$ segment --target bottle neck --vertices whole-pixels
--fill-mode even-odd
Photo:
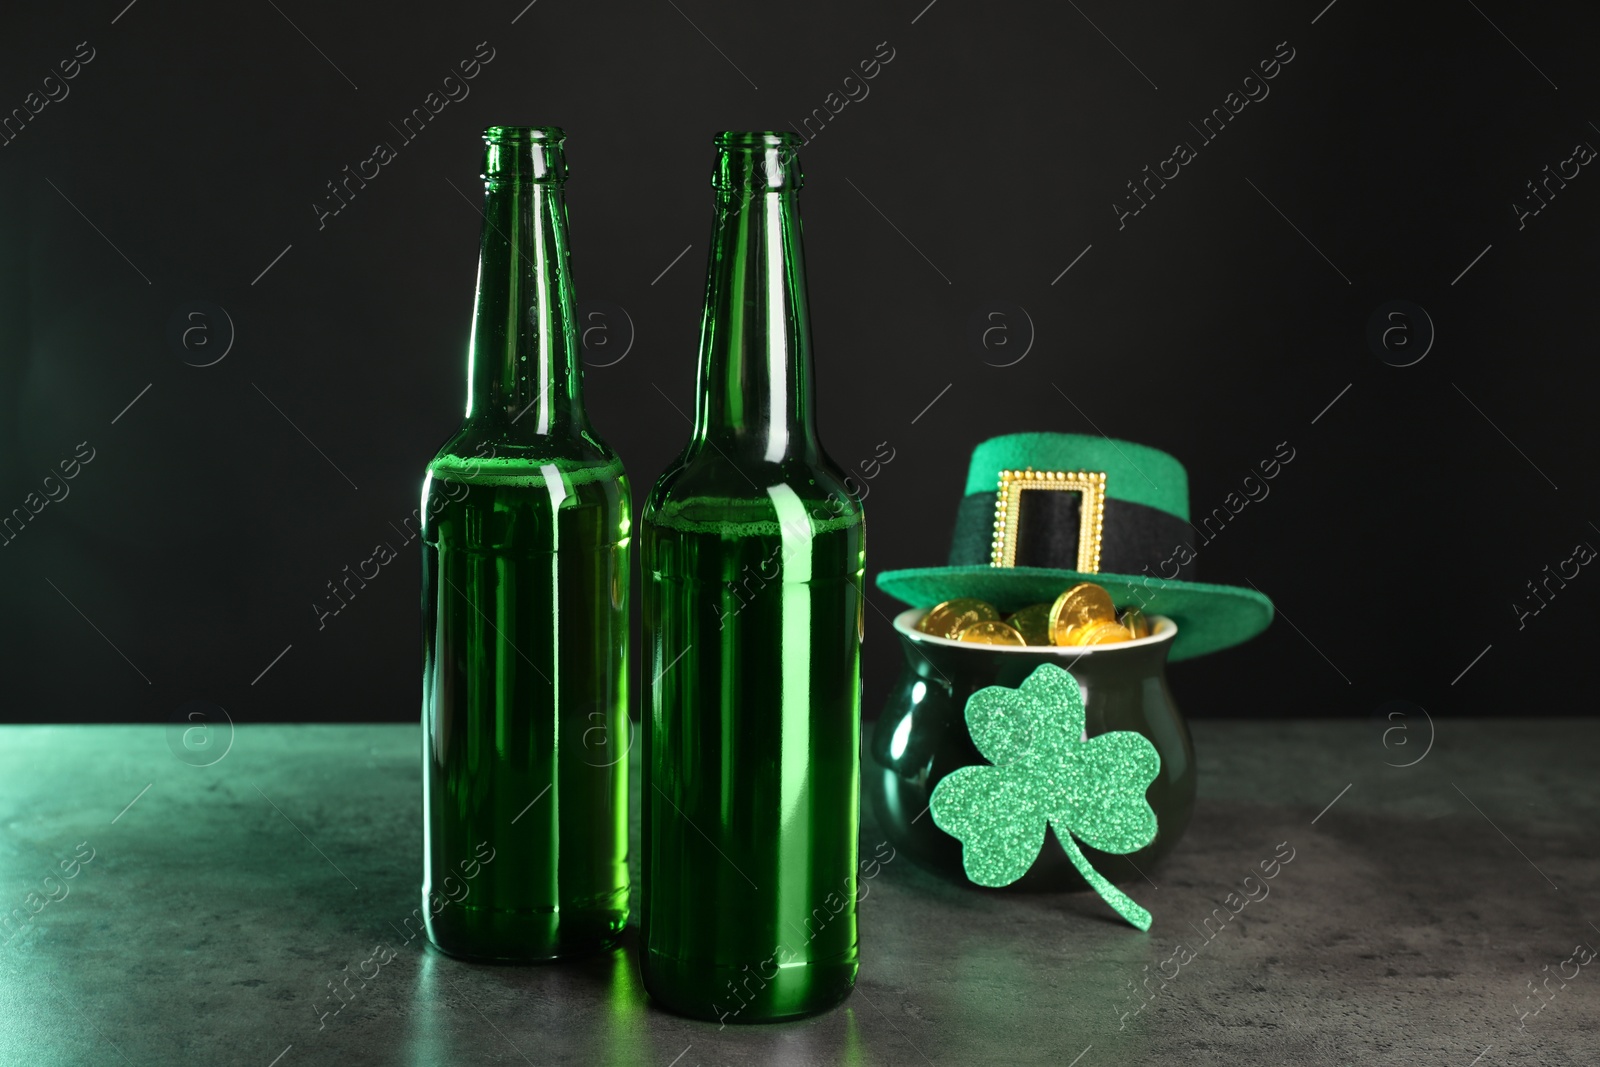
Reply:
[[[710,441],[727,454],[773,462],[800,455],[813,457],[819,452],[814,422],[809,323],[800,220],[796,200],[798,167],[763,167],[759,158],[750,166],[729,154],[742,150],[723,148],[716,179],[716,213],[700,347],[696,442]],[[777,171],[793,168],[796,181],[786,182]]]
[[[573,287],[570,274],[567,220],[561,176],[565,175],[559,144],[490,144],[486,158],[484,210],[472,338],[469,355],[467,425],[506,443],[531,442],[550,437],[576,437],[588,428],[581,395],[582,376]]]

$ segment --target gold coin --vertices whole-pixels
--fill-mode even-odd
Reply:
[[[1132,633],[1121,624],[1114,621],[1096,623],[1092,626],[1073,629],[1071,636],[1075,645],[1088,646],[1122,642],[1132,639]]]
[[[978,622],[1000,620],[999,612],[989,603],[973,598],[957,598],[935,605],[915,626],[919,631],[941,637],[954,639],[961,630]]]
[[[1079,583],[1061,594],[1052,605],[1049,612],[1050,637],[1053,644],[1064,645],[1080,643],[1070,639],[1072,630],[1104,622],[1116,622],[1116,613],[1109,595],[1102,587],[1091,583]]]
[[[1122,612],[1119,618],[1119,622],[1128,629],[1134,638],[1142,638],[1150,635],[1151,627],[1147,618],[1138,607],[1129,607]]]
[[[1028,643],[1021,633],[1014,627],[1004,622],[995,620],[986,620],[977,622],[961,630],[957,639],[963,642],[1003,645],[1024,646]]]
[[[1018,631],[1029,645],[1051,645],[1049,616],[1051,605],[1042,603],[1028,606],[1010,615],[1005,621]]]

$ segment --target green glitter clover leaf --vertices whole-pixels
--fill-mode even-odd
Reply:
[[[1085,712],[1080,686],[1067,670],[1045,663],[1014,689],[996,685],[974,692],[965,705],[965,719],[977,750],[994,765],[961,767],[941,780],[932,793],[930,808],[936,826],[963,842],[963,868],[974,883],[997,888],[1021,879],[1041,853],[1048,823],[1077,869],[1115,911],[1140,930],[1149,930],[1151,915],[1092,868],[1073,838],[1103,852],[1125,855],[1145,846],[1156,836],[1157,821],[1144,793],[1159,772],[1161,758],[1149,740],[1134,731],[1114,731],[1084,740]]]

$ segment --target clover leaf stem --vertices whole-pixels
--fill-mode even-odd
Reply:
[[[1152,921],[1151,914],[1118,889],[1094,868],[1078,847],[1071,832],[1057,832],[1058,839],[1077,870],[1113,909],[1127,921],[1142,931],[1148,931]]]

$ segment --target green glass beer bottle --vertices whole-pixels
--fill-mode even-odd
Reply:
[[[796,134],[725,133],[716,137],[715,221],[700,342],[696,417],[692,441],[654,486],[643,517],[648,695],[641,795],[643,816],[642,975],[648,993],[671,1011],[726,1022],[757,1022],[814,1012],[840,1002],[853,987],[858,965],[856,916],[863,512],[818,441],[797,191],[801,183]]]
[[[423,488],[423,918],[432,943],[454,956],[524,962],[565,957],[610,946],[626,924],[628,815],[627,620],[630,568],[630,493],[620,462],[589,426],[581,398],[581,364],[568,250],[563,133],[557,128],[492,126],[485,132],[485,199],[464,424],[429,464]]]

